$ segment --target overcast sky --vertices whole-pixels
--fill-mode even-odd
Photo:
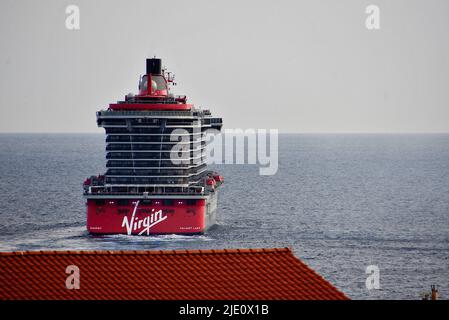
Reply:
[[[214,115],[223,117],[226,128],[277,128],[282,132],[449,132],[449,1],[373,0],[279,1],[176,1],[130,1],[0,0],[0,132],[102,132],[96,128],[95,112],[131,92],[136,92],[139,75],[145,72],[145,58],[157,55],[169,69],[175,72],[178,84],[174,93],[187,95],[196,106],[209,107]],[[365,9],[370,3],[380,7],[380,30],[368,30],[365,26]],[[80,30],[67,30],[65,9],[70,3],[80,7]]]

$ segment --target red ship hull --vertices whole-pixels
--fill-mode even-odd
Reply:
[[[87,199],[87,230],[93,234],[117,234],[140,235],[171,234],[203,234],[209,227],[215,223],[216,199],[215,195],[207,199],[198,199],[193,202],[181,199],[175,199],[171,200],[172,204],[168,205],[164,205],[164,201],[153,200],[150,205],[143,201],[136,199],[130,199],[128,205],[122,205],[118,199],[109,199],[101,200],[99,205],[98,199]]]

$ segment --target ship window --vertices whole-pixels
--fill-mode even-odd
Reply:
[[[129,205],[129,201],[127,200],[119,199],[118,201],[118,205],[121,206],[125,206]]]
[[[118,209],[118,214],[128,214],[129,212],[129,210],[127,209]]]
[[[139,85],[139,90],[143,91],[147,91],[147,77],[145,74],[141,79]]]
[[[165,80],[163,77],[164,76],[156,75],[152,75],[151,80],[152,78],[152,89],[153,91],[158,90],[158,91],[162,90],[166,90],[167,88]]]

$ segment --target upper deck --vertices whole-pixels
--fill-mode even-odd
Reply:
[[[191,110],[194,106],[187,103],[187,99],[186,96],[175,96],[170,93],[170,85],[175,85],[174,80],[174,76],[169,72],[162,68],[162,64],[161,59],[153,58],[146,60],[146,74],[140,77],[138,88],[139,90],[138,95],[130,94],[126,96],[125,101],[120,101],[109,105],[109,110]]]

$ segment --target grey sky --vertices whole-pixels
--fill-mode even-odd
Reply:
[[[139,75],[145,72],[145,57],[156,55],[176,74],[178,83],[175,94],[186,94],[195,105],[209,107],[215,115],[223,117],[226,128],[278,128],[283,132],[449,132],[449,1],[348,0],[306,1],[119,1],[1,0],[0,5],[0,132],[102,132],[96,128],[95,112],[131,92],[136,92]],[[81,30],[71,32],[65,28],[65,7],[70,4],[78,5],[81,12]],[[373,3],[380,7],[381,30],[370,31],[365,28],[365,7]]]

